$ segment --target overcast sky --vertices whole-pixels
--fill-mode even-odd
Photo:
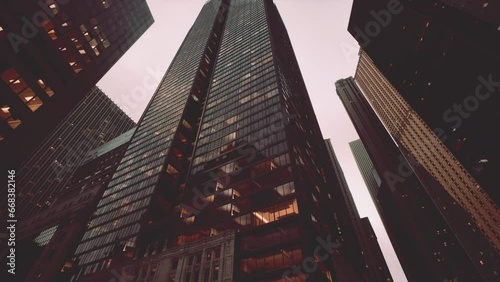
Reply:
[[[349,147],[347,143],[359,138],[342,104],[336,94],[334,85],[336,80],[354,75],[357,62],[357,43],[346,30],[353,0],[275,0],[289,34],[317,117],[319,121],[324,138],[330,138],[342,167],[361,216],[368,216],[374,228],[395,282],[407,281],[357,167]],[[133,120],[138,121],[161,79],[206,0],[147,0],[156,21],[153,25],[118,62],[98,84]]]

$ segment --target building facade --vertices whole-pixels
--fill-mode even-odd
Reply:
[[[33,215],[55,203],[66,190],[73,174],[83,162],[88,152],[111,140],[134,127],[135,123],[110,99],[98,88],[94,87],[74,109],[74,110],[59,123],[54,131],[49,134],[47,138],[40,142],[34,152],[20,167],[17,171],[17,199],[18,207],[16,215],[19,219]]]
[[[389,81],[384,76],[365,52],[361,49],[360,58],[355,79],[384,125],[399,146],[408,152],[408,156],[413,158],[435,178],[464,210],[468,212],[480,230],[500,255],[500,213],[498,207],[482,187],[445,146],[438,135],[430,128],[404,99]]]
[[[349,261],[346,244],[351,238],[341,236],[340,231],[347,224],[336,215],[345,212],[331,184],[337,180],[283,22],[273,1],[255,0],[237,1],[214,0],[206,2],[140,120],[129,147],[101,200],[75,255],[79,269],[73,280],[92,279],[134,259],[139,262],[161,251],[187,246],[227,232],[236,232],[232,277],[218,276],[217,281],[362,281],[362,274],[355,272]]]
[[[338,179],[338,186],[333,189],[338,189],[335,194],[337,197],[342,198],[345,204],[343,208],[345,212],[336,216],[339,217],[346,217],[347,224],[350,228],[343,228],[341,231],[344,237],[352,238],[346,242],[350,248],[348,252],[351,258],[350,264],[354,265],[356,271],[363,274],[365,281],[382,282],[393,281],[392,277],[375,235],[368,218],[360,218],[354,199],[347,184],[343,171],[333,149],[330,139],[326,139],[325,142],[335,173],[335,178]]]
[[[354,2],[348,29],[385,78],[431,129],[436,132],[441,141],[467,171],[498,206],[500,202],[497,173],[500,169],[500,138],[490,127],[491,121],[500,119],[499,104],[500,56],[497,51],[500,47],[499,25],[500,11],[496,2],[488,1],[458,1],[454,0],[438,1],[431,0],[415,2],[407,0],[395,1],[378,0],[374,1],[356,0]]]
[[[83,156],[84,162],[75,172],[66,188],[58,193],[58,200],[49,208],[35,214],[20,221],[17,230],[17,255],[19,259],[15,277],[16,281],[59,282],[67,281],[71,276],[74,263],[72,256],[86,229],[88,221],[95,209],[98,202],[118,165],[119,161],[125,152],[133,132],[136,129],[132,129]],[[2,257],[6,257],[3,254],[6,250],[2,247]],[[11,276],[8,281],[14,281]]]
[[[117,61],[147,29],[154,21],[145,0],[120,1],[102,0],[71,1],[65,0],[17,1],[3,1],[0,11],[0,90],[2,94],[0,100],[0,154],[5,157],[1,164],[3,168],[17,168],[64,118],[85,96]]]
[[[498,274],[498,256],[490,243],[480,231],[470,216],[447,192],[436,179],[413,159],[409,158],[407,153],[398,147],[353,79],[337,80],[337,91],[363,143],[364,147],[359,144],[351,145],[359,167],[372,197],[406,275],[409,281],[440,281],[458,278],[467,281],[494,281]]]

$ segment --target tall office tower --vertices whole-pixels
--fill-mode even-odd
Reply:
[[[415,165],[415,161],[405,156],[396,145],[367,100],[352,78],[336,81],[337,91],[366,149],[358,146],[354,151],[356,159],[369,190],[405,273],[409,281],[440,281],[457,278],[466,281],[495,281],[498,277],[500,263],[496,252],[468,214],[422,166]]]
[[[26,0],[7,0],[2,2],[0,13],[0,93],[0,153],[3,157],[0,168],[17,168],[33,151],[41,142],[84,97],[104,75],[146,30],[153,22],[153,18],[145,0],[116,1],[106,0],[42,0],[38,1]]]
[[[446,147],[441,141],[443,136],[438,137],[403,98],[386,78],[382,74],[365,52],[361,51],[355,79],[370,102],[373,108],[398,145],[405,151],[405,155],[415,159],[423,169],[427,170],[445,189],[463,209],[469,213],[480,230],[500,255],[500,212],[497,206],[489,196]]]
[[[19,222],[17,233],[16,255],[19,259],[16,268],[16,275],[8,277],[7,281],[11,281],[15,277],[15,281],[46,282],[67,281],[71,276],[74,262],[70,259],[86,229],[88,221],[118,165],[126,149],[135,128],[128,131],[82,156],[84,162],[75,172],[68,185],[68,189],[60,194],[60,198],[54,205]],[[4,260],[6,256],[2,254]]]
[[[376,272],[375,276],[377,280],[368,280],[371,281],[393,281],[391,275],[374,230],[368,217],[365,217],[360,219],[361,225],[361,231],[363,235],[362,238],[363,242],[362,243],[364,247],[363,250],[363,255],[365,256],[369,266],[371,265],[375,267],[370,271]]]
[[[276,7],[268,0],[225,1],[213,0],[206,2],[141,119],[125,155],[106,191],[75,255],[81,269],[74,278],[81,281],[105,279],[128,264],[139,264],[163,252],[169,252],[164,261],[140,272],[157,281],[166,274],[170,281],[200,281],[200,277],[214,281],[362,281],[359,273],[354,272],[348,261],[344,242],[352,239],[339,234],[343,227],[335,217],[347,211],[338,208],[339,198],[334,195],[331,183],[337,181],[287,33]],[[204,260],[208,257],[210,264],[201,264],[197,258],[199,254]],[[218,247],[214,250],[203,247],[203,241]],[[182,250],[182,256],[175,258],[176,250]],[[136,281],[146,281],[137,272]]]
[[[326,139],[325,142],[336,176],[338,186],[335,186],[337,197],[342,198],[345,204],[344,210],[348,211],[338,216],[347,217],[347,221],[352,228],[345,228],[341,231],[344,237],[350,237],[352,238],[349,242],[349,253],[352,258],[352,263],[357,267],[356,271],[363,274],[365,281],[382,282],[393,281],[388,267],[368,218],[361,219],[339,162],[336,156],[330,139]]]
[[[33,215],[55,203],[62,193],[67,189],[66,187],[75,171],[84,160],[85,155],[91,150],[127,131],[134,127],[135,123],[110,99],[98,88],[94,87],[75,108],[56,128],[45,140],[39,144],[33,154],[25,161],[17,172],[17,208],[16,215],[19,219],[25,217]],[[2,199],[8,196],[3,193]],[[6,199],[1,205],[6,205]]]
[[[499,120],[500,92],[500,52],[500,38],[498,29],[500,16],[499,4],[492,1],[460,1],[449,0],[441,1],[430,0],[417,2],[408,0],[395,1],[378,0],[374,1],[356,0],[353,7],[348,29],[380,71],[407,102],[430,128],[437,132],[443,143],[468,172],[490,196],[496,204],[500,204],[497,173],[500,169],[500,137],[490,126],[492,120]]]

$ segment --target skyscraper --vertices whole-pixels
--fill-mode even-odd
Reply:
[[[55,203],[62,193],[65,193],[66,188],[73,174],[83,161],[86,154],[90,151],[134,127],[135,123],[110,99],[98,88],[94,87],[72,111],[57,126],[35,149],[33,154],[23,163],[17,172],[17,197],[18,207],[16,215],[19,219],[35,214],[41,210],[50,206]],[[1,205],[6,205],[8,201],[4,200]],[[7,195],[3,194],[1,199],[6,199]]]
[[[117,137],[82,156],[83,163],[74,173],[66,189],[58,194],[59,199],[51,207],[19,221],[17,232],[17,245],[16,256],[21,258],[16,266],[15,281],[46,282],[58,282],[67,281],[71,277],[73,264],[72,255],[85,231],[88,221],[121,159],[126,149],[135,127]],[[7,281],[13,281],[13,276],[9,275]],[[3,251],[8,248],[4,245],[1,252],[4,259]]]
[[[138,281],[145,281],[146,277],[166,277],[172,281],[209,281],[364,281],[361,274],[354,271],[347,247],[351,238],[341,234],[340,230],[349,228],[344,220],[340,197],[334,194],[333,184],[337,180],[289,39],[281,17],[272,1],[262,0],[228,1],[212,0],[206,2],[141,118],[127,151],[102,198],[75,255],[80,269],[74,280],[104,279],[125,266],[145,264],[133,277]],[[162,252],[166,255],[160,263],[152,258]],[[210,263],[201,263],[197,256],[210,259]]]
[[[442,142],[442,136],[438,137],[436,133],[443,133],[431,130],[427,125],[395,89],[391,83],[386,79],[365,52],[361,51],[355,79],[371,104],[374,110],[397,144],[406,152],[407,157],[413,158],[438,181],[463,209],[469,213],[481,231],[500,255],[500,227],[497,223],[500,219],[499,209],[489,196],[446,147]]]
[[[500,11],[496,2],[488,1],[458,1],[454,0],[436,1],[412,1],[408,0],[394,1],[377,0],[373,1],[355,0],[353,6],[348,29],[357,40],[384,77],[432,130],[436,131],[442,142],[496,204],[500,204],[497,173],[500,169],[500,138],[491,127],[491,121],[500,119],[500,113],[497,109],[500,105],[499,85],[500,77],[500,56],[498,52],[500,45],[499,27]],[[387,9],[389,3],[396,3],[396,8],[391,14]]]
[[[3,157],[1,168],[15,168],[30,155],[39,144],[84,97],[89,91],[146,30],[154,21],[145,0],[118,1],[100,0],[73,1],[67,0],[42,0],[38,1],[24,0],[8,0],[2,2],[0,13],[0,93],[0,153]]]
[[[398,147],[370,104],[352,78],[336,81],[337,91],[364,145],[359,141],[351,144],[356,160],[406,275],[409,281],[440,281],[457,278],[467,281],[494,281],[498,275],[499,261],[498,256],[492,245],[478,229],[471,217],[447,192],[440,183],[404,151]]]
[[[352,258],[350,263],[354,265],[356,271],[364,276],[365,281],[382,282],[393,281],[388,267],[368,218],[360,218],[354,199],[345,179],[343,171],[333,149],[330,139],[325,139],[326,145],[336,176],[338,186],[334,187],[336,196],[344,201],[344,212],[336,216],[339,217],[344,217],[350,228],[345,228],[341,231],[344,237],[352,238],[346,242],[349,246],[349,253]]]

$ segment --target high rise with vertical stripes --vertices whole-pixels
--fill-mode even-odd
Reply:
[[[138,281],[365,281],[348,251],[347,242],[352,239],[341,232],[351,227],[341,214],[347,212],[343,208],[341,195],[336,195],[333,187],[337,180],[285,27],[276,7],[271,0],[212,0],[206,2],[142,116],[127,151],[102,198],[74,258],[78,267],[73,280],[84,281],[113,279],[119,273]]]
[[[23,163],[17,173],[17,200],[18,204],[17,217],[22,218],[30,216],[54,204],[62,193],[66,192],[68,182],[75,171],[83,163],[85,155],[90,151],[134,127],[135,123],[109,98],[99,89],[99,88],[94,87],[75,108],[35,150],[33,154]],[[7,203],[6,199],[1,203]]]
[[[4,0],[0,5],[0,152],[3,158],[0,162],[0,169],[18,169],[21,163],[31,155],[37,147],[78,104],[106,73],[125,53],[154,22],[146,0],[115,1],[111,0]]]

